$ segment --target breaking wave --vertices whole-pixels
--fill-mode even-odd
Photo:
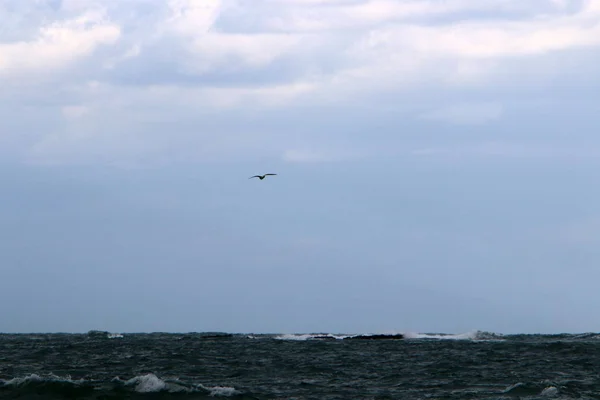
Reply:
[[[414,333],[404,333],[405,339],[424,339],[447,340],[459,340],[482,341],[497,341],[504,340],[504,335],[490,332],[481,331],[474,331],[458,334],[436,334]]]
[[[284,334],[273,337],[278,340],[282,340],[301,341],[319,339],[326,339],[341,340],[350,336],[351,335],[338,335],[328,333],[324,334]]]
[[[196,397],[203,394],[212,397],[231,397],[243,394],[242,392],[232,387],[218,386],[212,387],[197,383],[190,383],[175,379],[160,378],[154,374],[150,373],[125,380],[115,377],[108,382],[104,381],[87,379],[72,380],[70,376],[63,377],[50,374],[43,376],[36,374],[5,380],[0,379],[0,388],[9,389],[24,397],[29,393],[38,393],[42,391],[49,397],[70,394],[78,398],[92,393],[108,396],[123,396],[126,392],[149,393],[193,393]]]
[[[416,340],[420,339],[439,340],[455,340],[478,341],[504,341],[504,335],[490,332],[480,331],[472,331],[459,334],[436,334],[405,332],[392,332],[364,334],[334,334],[330,333],[296,334],[283,334],[275,336],[274,338],[280,340],[298,341],[315,340],[326,340],[365,339],[371,338],[376,339],[395,339]]]

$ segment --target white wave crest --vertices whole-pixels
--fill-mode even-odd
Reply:
[[[134,391],[141,393],[152,393],[164,391],[171,393],[177,393],[184,392],[188,393],[194,391],[194,389],[175,382],[162,380],[150,372],[149,374],[137,376],[124,382],[124,384],[128,386],[132,385],[136,385]],[[117,376],[113,381],[120,380]]]
[[[123,338],[124,336],[122,334],[118,333],[111,333],[106,336],[110,339],[117,338]]]
[[[280,340],[303,341],[315,339],[336,339],[340,340],[349,336],[345,335],[336,335],[328,333],[329,334],[284,334],[276,336],[273,338]]]
[[[554,397],[558,395],[558,390],[556,387],[552,386],[544,388],[540,394],[542,396],[550,397]]]
[[[53,374],[49,374],[46,376],[41,376],[37,374],[32,374],[22,377],[16,377],[9,380],[0,380],[0,382],[4,384],[4,386],[15,386],[17,387],[26,385],[33,382],[66,382],[76,384],[80,384],[86,381],[84,379],[72,380],[70,375],[63,377],[58,376]]]
[[[314,337],[314,335],[306,334],[282,334],[284,335],[279,335],[275,337],[275,339],[282,340],[287,340],[302,341],[310,339]]]
[[[218,396],[227,397],[233,396],[241,393],[241,392],[232,387],[223,387],[219,386],[213,387],[207,387],[202,385],[198,385],[203,389],[209,391],[210,395],[214,397]]]
[[[125,382],[126,385],[136,385],[135,390],[140,393],[145,393],[158,392],[166,389],[168,384],[153,374],[145,374],[147,375],[137,376]]]
[[[153,393],[162,392],[177,393],[208,392],[210,396],[218,396],[227,397],[236,395],[242,393],[232,387],[221,386],[207,387],[201,384],[186,383],[182,382],[177,378],[164,380],[149,372],[148,374],[136,376],[128,380],[123,380],[117,376],[111,379],[111,382],[124,384],[126,386],[134,386],[133,390],[139,393]],[[51,374],[41,376],[37,374],[32,374],[22,377],[16,377],[9,380],[4,380],[0,379],[0,387],[6,386],[21,387],[25,386],[31,383],[56,382],[62,382],[74,384],[81,384],[89,381],[84,379],[72,380],[70,376],[61,377]]]
[[[13,378],[9,380],[3,382],[5,386],[21,386],[26,384],[30,382],[39,382],[44,380],[43,378],[36,374],[30,374],[30,375],[23,377],[17,378]]]
[[[401,336],[405,339],[425,339],[448,340],[492,341],[503,341],[503,335],[494,333],[476,330],[474,331],[458,334],[431,334],[410,332],[387,331],[380,333],[374,333],[355,335],[346,335],[326,333],[318,334],[283,334],[275,336],[274,339],[280,340],[299,341],[303,341],[317,339],[337,339],[339,340],[359,336],[376,336],[380,335],[393,336]]]
[[[494,333],[479,331],[474,331],[458,334],[428,334],[409,332],[403,334],[406,339],[427,339],[450,340],[460,340],[483,341],[499,341],[504,339],[501,339],[502,335]]]
[[[520,382],[518,382],[508,387],[504,390],[501,392],[504,394],[506,394],[516,389],[524,386],[524,383]]]

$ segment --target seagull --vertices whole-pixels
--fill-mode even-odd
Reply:
[[[269,173],[268,174],[260,175],[256,175],[249,178],[249,179],[256,178],[260,178],[258,179],[262,180],[267,176],[273,175],[277,175],[278,174]]]

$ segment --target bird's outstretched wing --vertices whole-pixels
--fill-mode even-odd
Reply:
[[[260,178],[261,176],[256,175],[251,177],[248,179],[256,178]]]
[[[269,174],[265,174],[265,176],[274,175],[278,175],[273,173],[267,173]]]

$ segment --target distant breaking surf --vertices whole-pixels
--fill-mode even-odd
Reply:
[[[407,332],[403,333],[381,333],[359,334],[340,334],[324,333],[302,334],[283,334],[275,336],[275,339],[282,340],[304,341],[307,340],[345,340],[352,339],[356,340],[360,339],[367,340],[382,340],[386,339],[393,340],[397,340],[401,339],[408,340],[422,340],[426,339],[435,340],[462,340],[479,341],[504,340],[503,335],[490,332],[480,331],[473,331],[460,334],[443,334]]]

